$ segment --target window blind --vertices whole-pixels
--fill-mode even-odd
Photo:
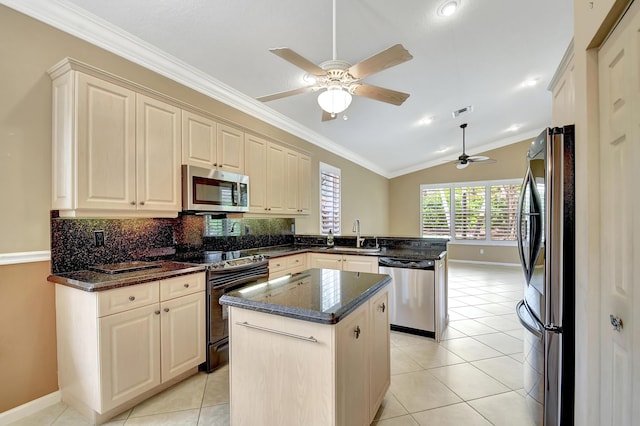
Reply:
[[[322,235],[327,235],[331,229],[333,235],[339,235],[341,231],[340,208],[341,180],[340,171],[334,168],[323,168],[321,163],[320,174],[320,231]]]
[[[448,237],[451,233],[451,220],[450,197],[451,191],[448,186],[443,188],[422,188],[422,235],[428,237]]]
[[[455,239],[460,240],[482,240],[486,239],[486,224],[485,220],[486,216],[485,198],[486,186],[471,186],[469,187],[457,187],[454,189],[455,207],[455,222],[454,226],[455,232]]]
[[[491,207],[491,239],[497,241],[515,241],[517,228],[516,218],[520,189],[519,185],[511,184],[513,185],[493,185],[490,187]]]

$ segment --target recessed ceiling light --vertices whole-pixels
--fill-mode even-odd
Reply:
[[[446,17],[453,15],[456,11],[458,7],[458,1],[454,0],[450,0],[452,1],[447,1],[442,4],[438,9],[438,15]]]
[[[533,87],[537,85],[539,81],[539,79],[535,78],[531,79],[529,79],[524,81],[522,84],[523,87]]]
[[[511,132],[515,132],[521,128],[521,126],[517,124],[514,124],[505,130]]]
[[[418,124],[421,125],[429,125],[433,123],[434,119],[434,117],[430,116],[431,117],[426,117],[420,120]]]

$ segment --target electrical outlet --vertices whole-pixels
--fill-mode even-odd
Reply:
[[[98,231],[94,231],[95,247],[103,247],[105,239],[104,232],[103,230],[96,230]]]
[[[484,249],[480,249],[480,254],[484,254]]]

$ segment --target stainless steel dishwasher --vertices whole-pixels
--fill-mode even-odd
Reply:
[[[435,262],[431,260],[417,260],[383,257],[379,259],[379,273],[391,275],[392,285],[389,298],[389,310],[391,329],[404,332],[431,337],[435,337]]]

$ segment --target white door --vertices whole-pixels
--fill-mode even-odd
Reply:
[[[640,425],[640,346],[640,247],[640,194],[638,190],[640,177],[640,82],[640,2],[636,1],[599,53],[600,139],[601,265],[601,392],[601,425]],[[622,320],[622,328],[616,331],[611,324],[609,314]]]

